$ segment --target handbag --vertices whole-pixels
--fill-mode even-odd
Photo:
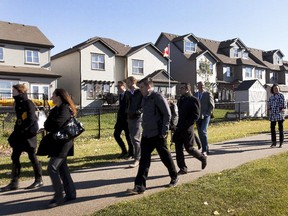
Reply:
[[[54,139],[59,140],[67,140],[67,141],[75,138],[85,131],[85,129],[82,123],[78,121],[79,120],[75,117],[71,117],[68,121],[66,121],[62,127],[61,127],[59,131],[53,134]]]

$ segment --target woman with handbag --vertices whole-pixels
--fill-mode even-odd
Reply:
[[[60,205],[64,202],[76,199],[76,191],[73,180],[72,180],[67,163],[67,156],[74,156],[74,145],[72,139],[58,139],[55,135],[64,126],[66,122],[70,120],[72,116],[76,116],[77,112],[76,106],[67,91],[63,89],[55,89],[51,98],[53,102],[56,106],[52,108],[44,124],[45,130],[49,133],[41,140],[37,155],[48,155],[50,158],[47,169],[52,182],[52,185],[55,192],[53,199],[50,202],[48,206],[50,208]],[[65,192],[65,198],[63,195],[63,189]]]
[[[43,186],[41,165],[39,162],[35,153],[35,150],[37,146],[37,137],[36,137],[38,129],[37,118],[35,113],[36,109],[35,105],[32,101],[28,99],[27,94],[27,87],[23,84],[18,84],[13,86],[13,97],[15,101],[15,109],[17,118],[15,123],[14,130],[9,137],[8,140],[9,143],[12,148],[12,157],[11,155],[12,163],[12,179],[10,183],[6,186],[0,189],[0,191],[5,191],[14,190],[18,189],[19,185],[20,169],[21,169],[20,158],[22,152],[27,152],[30,160],[33,166],[34,173],[35,179],[34,183],[26,188],[24,189],[30,189],[37,188]]]

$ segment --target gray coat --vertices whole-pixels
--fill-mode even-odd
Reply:
[[[211,116],[215,106],[213,96],[210,92],[206,91],[203,91],[201,97],[199,97],[199,92],[197,92],[193,95],[196,97],[200,100],[201,109],[200,114],[200,118],[202,118],[202,119],[206,116]]]
[[[143,114],[142,119],[142,127],[143,129],[142,136],[148,138],[156,136],[166,135],[168,133],[170,118],[171,120],[171,114],[169,106],[167,100],[159,93],[157,93],[153,91],[151,91],[148,96],[144,97],[143,96],[142,103]]]

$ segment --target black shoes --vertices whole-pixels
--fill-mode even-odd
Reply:
[[[24,189],[31,189],[38,188],[43,186],[43,181],[41,180],[35,180],[35,182],[29,186]]]
[[[177,184],[179,180],[178,176],[176,179],[171,179],[170,183],[166,186],[168,187],[175,187]]]
[[[62,205],[64,202],[65,201],[64,198],[55,198],[55,197],[49,202],[48,207],[48,208],[52,208]]]
[[[206,165],[207,167],[207,155],[206,157],[203,153],[203,157],[201,161],[202,165],[202,167],[201,165],[202,170],[205,169]]]
[[[146,191],[142,190],[141,190],[140,186],[136,186],[132,189],[127,189],[127,191],[126,192],[130,195],[135,195],[142,194]]]
[[[11,184],[10,182],[7,186],[0,188],[0,192],[4,192],[13,190],[17,190],[19,188],[19,184],[18,181],[13,181],[12,179]]]
[[[182,175],[187,174],[187,170],[180,169],[178,172],[178,175]]]

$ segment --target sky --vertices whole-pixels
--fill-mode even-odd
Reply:
[[[197,37],[205,38],[218,41],[222,41],[234,38],[240,38],[243,43],[248,47],[255,48],[267,51],[270,50],[280,49],[284,55],[284,60],[288,60],[288,11],[288,0],[205,0],[117,0],[0,0],[0,20],[15,23],[33,26],[37,26],[55,46],[50,53],[54,55],[89,39],[96,36],[110,38],[127,45],[135,46],[149,42],[155,43],[161,32],[172,33],[172,34],[181,35],[192,33]]]

